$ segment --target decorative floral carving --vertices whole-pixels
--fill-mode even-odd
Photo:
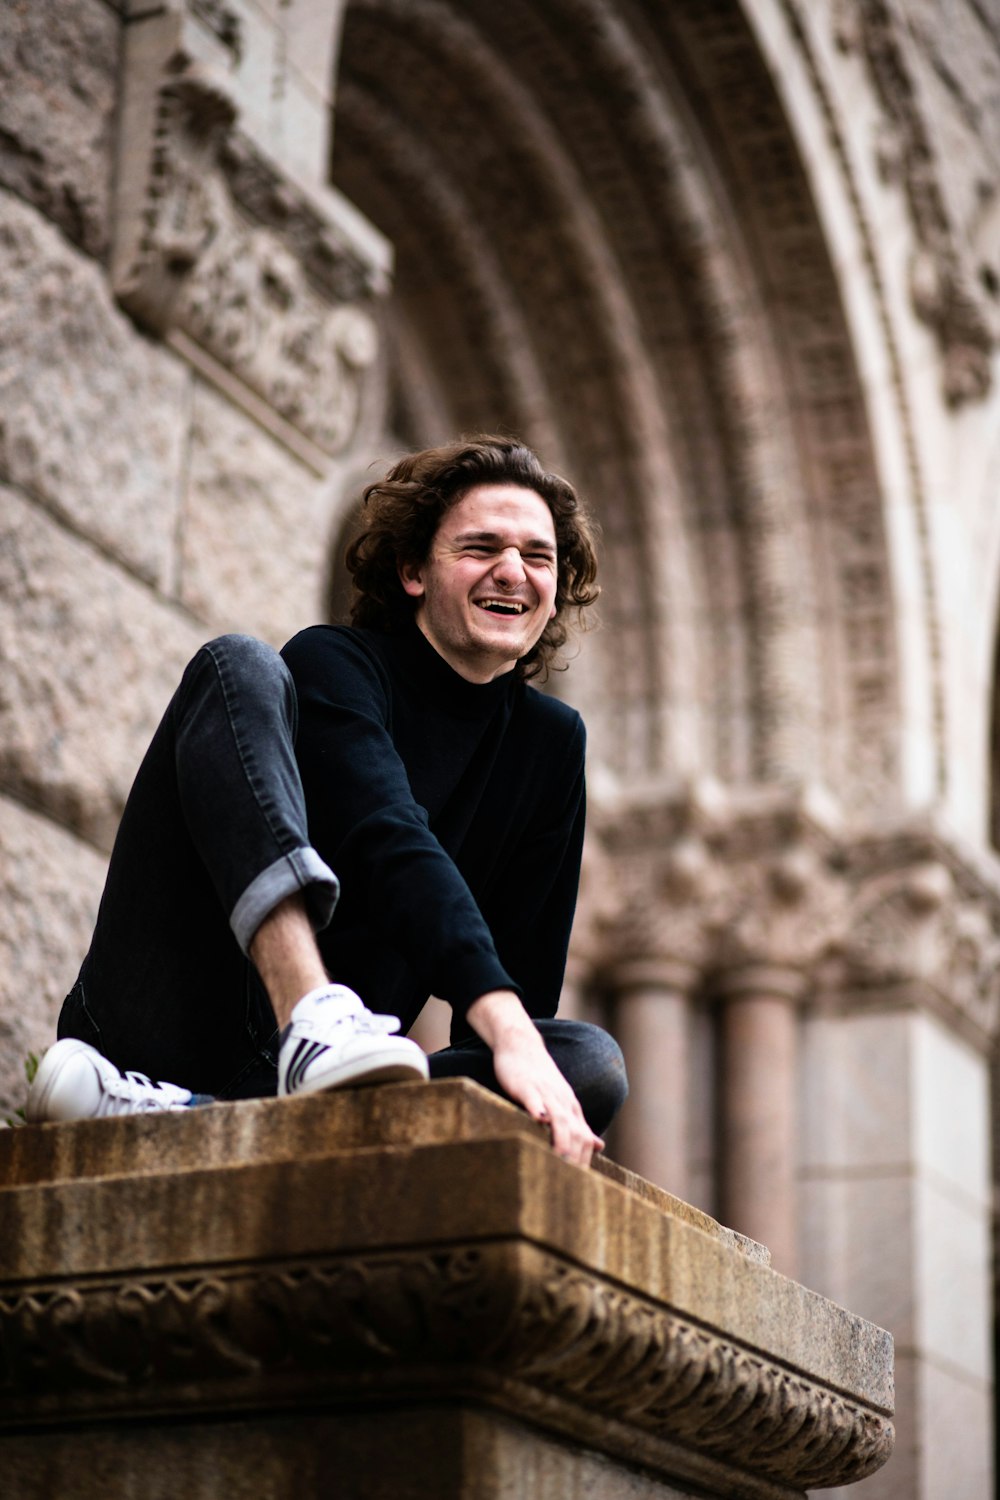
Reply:
[[[369,302],[380,287],[379,276],[319,203],[282,172],[238,126],[236,107],[223,84],[179,53],[164,66],[157,91],[148,156],[136,151],[134,143],[123,153],[121,202],[136,205],[135,217],[125,213],[118,225],[115,286],[119,300],[139,319],[164,337],[185,337],[327,454],[343,451],[356,429],[368,371],[376,361],[377,333]]]
[[[942,859],[921,858],[919,850],[913,862],[872,872],[861,878],[854,897],[839,958],[838,984],[867,990],[918,983],[931,1001],[943,1005],[952,1018],[957,1014],[984,1040],[995,1035],[1000,1012],[1000,928],[995,892],[965,889]]]
[[[768,791],[736,797],[708,784],[680,796],[648,801],[615,811],[607,820],[603,836],[616,857],[618,903],[608,925],[607,946],[613,963],[638,958],[657,958],[689,965],[693,980],[752,965],[792,971],[804,979],[842,930],[848,895],[834,841],[806,799]]]
[[[902,185],[917,242],[910,266],[910,294],[915,311],[936,333],[944,361],[944,391],[949,403],[956,405],[987,395],[992,386],[992,355],[1000,336],[1000,322],[946,201],[943,172],[908,53],[907,26],[890,0],[853,0],[853,8],[839,0],[835,18],[836,39],[845,50],[862,50],[886,118],[879,149],[879,163],[883,176]]]
[[[659,965],[688,989],[737,982],[742,971],[766,971],[767,981],[790,995],[821,991],[825,999],[858,997],[906,983],[919,985],[921,997],[983,1044],[1000,1025],[1000,871],[990,862],[971,863],[965,852],[918,827],[877,838],[853,839],[837,823],[834,811],[812,796],[765,788],[728,793],[709,784],[689,791],[652,793],[612,808],[595,808],[594,829],[604,852],[598,962],[613,977],[637,963]]]
[[[565,1404],[572,1405],[576,1433],[589,1412],[604,1434],[608,1418],[756,1477],[804,1488],[850,1482],[876,1470],[890,1455],[894,1431],[886,1413],[860,1404],[721,1335],[532,1245],[503,1243],[338,1259],[20,1292],[0,1298],[0,1380],[4,1421],[20,1423],[76,1412],[164,1410],[259,1399],[261,1380],[288,1400],[306,1385],[312,1397],[350,1391],[352,1399],[411,1385],[416,1371],[424,1387],[447,1387],[459,1373],[464,1387],[502,1397],[504,1382],[516,1381],[518,1410],[559,1429]]]

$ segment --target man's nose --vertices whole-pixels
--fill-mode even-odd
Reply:
[[[516,547],[509,547],[499,554],[494,565],[493,572],[498,581],[512,587],[517,585],[525,579],[526,575],[520,552]]]

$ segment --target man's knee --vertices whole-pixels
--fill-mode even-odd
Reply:
[[[294,718],[296,701],[294,685],[290,672],[279,652],[267,643],[249,635],[238,633],[230,633],[216,637],[201,646],[189,666],[188,673],[196,676],[207,668],[221,685],[228,698],[237,696],[271,703],[284,702]]]
[[[281,655],[269,644],[253,636],[240,633],[227,633],[208,641],[200,648],[195,660],[204,654],[216,663],[216,667],[250,679],[274,675],[284,680],[290,675]]]
[[[618,1042],[602,1028],[586,1021],[555,1019],[536,1022],[554,1059],[575,1092],[590,1126],[599,1134],[608,1128],[627,1098],[628,1084],[624,1058]]]

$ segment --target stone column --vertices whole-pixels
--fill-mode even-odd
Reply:
[[[803,989],[802,976],[794,971],[754,967],[728,972],[722,980],[719,1046],[720,1058],[720,1212],[724,1221],[744,1234],[767,1243],[776,1269],[794,1277],[798,1261],[797,1153],[799,1135],[797,1101],[798,1071],[797,1004]]]
[[[610,980],[615,999],[615,1030],[628,1062],[630,1094],[616,1131],[616,1153],[636,1172],[682,1199],[689,1196],[689,1084],[691,1069],[689,1050],[689,998],[698,973],[683,964],[653,959],[638,959],[617,966]]]

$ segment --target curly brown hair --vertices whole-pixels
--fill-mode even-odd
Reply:
[[[442,517],[477,484],[511,484],[535,491],[547,504],[553,517],[557,546],[556,613],[531,651],[519,662],[517,670],[527,679],[565,665],[555,660],[570,632],[566,611],[575,611],[577,617],[598,598],[595,528],[573,486],[566,479],[545,470],[535,453],[514,438],[481,435],[410,454],[396,462],[385,477],[363,490],[362,530],[347,549],[346,564],[354,585],[350,616],[353,624],[392,632],[412,618],[416,602],[405,593],[399,577],[399,566],[426,562]]]

